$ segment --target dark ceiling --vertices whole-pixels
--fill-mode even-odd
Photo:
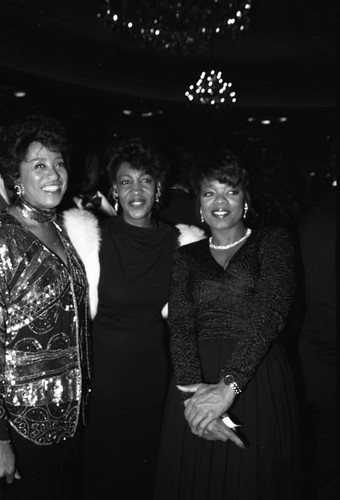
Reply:
[[[228,39],[215,42],[209,51],[190,56],[157,54],[131,47],[131,42],[110,33],[96,15],[101,2],[92,0],[1,0],[0,5],[0,67],[3,85],[7,84],[11,76],[18,86],[30,76],[101,91],[111,94],[176,102],[184,102],[184,93],[190,83],[194,83],[203,69],[215,68],[222,70],[224,76],[233,81],[238,97],[238,105],[242,107],[290,106],[297,107],[330,107],[334,105],[335,71],[335,14],[324,0],[253,0],[250,28],[235,41]]]
[[[98,131],[106,123],[128,120],[121,112],[126,107],[134,112],[134,121],[126,122],[128,127],[141,126],[145,129],[151,122],[137,123],[137,118],[152,109],[154,128],[159,126],[157,120],[161,115],[167,123],[167,127],[176,127],[188,117],[196,127],[203,119],[186,100],[184,94],[189,85],[196,82],[202,70],[217,69],[222,71],[224,79],[232,81],[238,98],[234,111],[227,110],[228,116],[272,115],[281,116],[289,112],[296,117],[294,135],[301,135],[301,129],[322,127],[323,137],[331,132],[336,102],[336,39],[335,35],[336,13],[331,2],[318,0],[253,0],[250,18],[250,27],[234,41],[228,38],[215,41],[208,51],[187,55],[171,55],[143,49],[132,45],[131,41],[121,36],[113,36],[97,16],[101,0],[0,0],[0,120],[4,122],[23,108],[39,108],[51,110],[72,119],[80,128],[84,122]],[[25,90],[26,97],[20,100],[14,97],[14,90]],[[313,142],[308,136],[305,141]]]
[[[217,137],[236,145],[258,168],[261,194],[263,179],[271,178],[269,192],[277,193],[278,176],[286,172],[288,191],[300,185],[296,173],[328,168],[334,149],[336,97],[336,13],[329,0],[253,0],[249,29],[234,41],[227,38],[213,43],[208,51],[188,55],[159,53],[134,46],[127,38],[112,35],[97,17],[100,0],[0,0],[0,127],[17,116],[30,111],[44,111],[61,118],[70,133],[77,159],[72,164],[84,168],[84,155],[93,148],[101,154],[113,136],[132,135],[151,135],[163,142],[167,152],[176,162],[176,151],[211,142]],[[216,109],[187,102],[184,95],[189,85],[196,82],[201,70],[222,70],[224,80],[232,80],[238,101],[233,108]],[[75,168],[73,182],[76,187],[80,177]],[[25,98],[14,97],[17,90],[25,91]],[[273,175],[273,165],[280,166]],[[283,198],[288,193],[283,189]]]

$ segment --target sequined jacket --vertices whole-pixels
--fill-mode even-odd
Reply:
[[[0,212],[0,439],[7,439],[13,429],[24,437],[39,445],[46,445],[59,442],[74,435],[82,412],[84,397],[90,375],[88,330],[87,326],[88,290],[84,267],[60,222],[54,222],[67,251],[68,267],[37,238],[14,218],[5,212]]]

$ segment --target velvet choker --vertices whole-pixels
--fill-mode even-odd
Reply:
[[[21,197],[16,203],[16,205],[20,210],[22,214],[26,219],[30,219],[39,222],[50,222],[56,219],[56,208],[48,209],[41,209],[34,206]]]

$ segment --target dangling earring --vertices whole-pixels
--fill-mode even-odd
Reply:
[[[24,187],[21,182],[17,181],[15,185],[14,186],[14,190],[18,197],[21,198],[24,194]]]
[[[118,193],[115,191],[114,190],[112,194],[112,198],[113,198],[115,203],[114,204],[114,209],[117,214],[118,212],[119,206],[119,202]]]
[[[159,203],[160,202],[160,198],[161,194],[160,186],[158,184],[157,190],[155,196],[155,203]]]
[[[248,210],[248,206],[247,202],[245,202],[244,207],[243,215],[243,219],[245,219],[247,215]]]
[[[204,223],[205,221],[202,209],[201,208],[200,206],[200,214],[201,222]]]

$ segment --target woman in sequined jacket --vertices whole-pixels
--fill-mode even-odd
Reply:
[[[87,386],[90,376],[88,330],[88,287],[84,268],[56,211],[66,191],[68,178],[69,143],[63,126],[54,119],[38,116],[31,116],[12,124],[4,131],[1,142],[0,159],[1,174],[7,184],[16,194],[12,203],[0,215],[0,479],[0,498],[13,499],[67,499],[76,497],[78,488],[81,434]]]

